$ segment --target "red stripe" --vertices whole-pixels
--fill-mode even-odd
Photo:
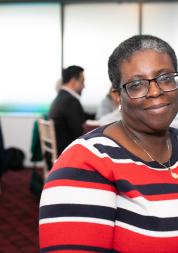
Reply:
[[[115,163],[108,157],[101,158],[97,156],[87,149],[79,144],[76,144],[65,151],[59,158],[53,168],[53,171],[59,168],[66,167],[72,167],[79,168],[92,171],[97,171],[109,180],[113,181],[123,179],[127,180],[134,184],[140,184],[163,183],[161,182],[168,183],[178,183],[178,180],[173,179],[168,170],[159,170],[152,169],[144,165],[139,165],[132,162],[130,163]],[[173,171],[178,173],[178,167]],[[87,157],[87,163],[85,158]]]
[[[98,183],[89,182],[73,180],[66,180],[63,179],[59,180],[54,180],[45,184],[44,189],[47,189],[52,187],[63,186],[70,186],[74,187],[89,188],[96,189],[105,190],[109,191],[114,192],[116,193],[116,189],[111,185],[104,184]]]
[[[73,167],[80,168],[82,163],[83,163],[83,158],[87,157],[87,161],[89,159],[88,154],[90,157],[92,153],[84,147],[79,144],[75,144],[77,145],[72,146],[66,150],[66,151],[61,154],[54,165],[52,169],[53,171],[59,168],[68,167]],[[85,170],[93,171],[90,166],[87,165],[87,162],[84,167],[83,168],[87,169]],[[96,157],[95,158],[96,160]],[[95,162],[94,163],[95,165]]]
[[[171,200],[178,199],[178,193],[172,193],[168,194],[164,194],[156,195],[148,196],[144,196],[145,198],[151,201],[154,201],[159,200],[157,201],[162,200]]]
[[[127,196],[130,198],[142,197],[146,197],[142,195],[139,191],[135,190],[132,190],[123,194]]]
[[[53,167],[52,170],[53,171],[60,168],[69,167],[78,168],[87,170],[92,171],[98,171],[98,172],[109,180],[112,181],[114,180],[113,175],[112,167],[110,166],[115,166],[114,164],[109,161],[109,163],[107,161],[111,159],[107,157],[103,158],[100,158],[84,147],[78,144],[76,144],[68,149],[63,153],[61,155],[56,162]],[[86,158],[87,156],[87,160],[86,162]]]
[[[139,234],[123,228],[117,227],[115,227],[114,248],[115,249],[121,252],[143,253],[161,252],[168,253],[177,253],[178,251],[178,237],[164,238],[147,236]]]
[[[59,223],[44,224],[40,225],[40,247],[42,248],[51,246],[56,245],[61,245],[65,244],[74,245],[84,245],[98,247],[108,248],[112,248],[113,227],[105,225],[99,224],[88,223],[80,222],[57,222]]]
[[[159,170],[152,169],[144,165],[140,165],[133,163],[122,164],[120,163],[116,165],[116,162],[112,167],[115,178],[115,180],[118,180],[122,179],[130,181],[133,184],[150,184],[167,183],[171,183],[175,184],[176,182],[178,185],[178,179],[177,181],[173,178],[168,170]],[[178,173],[178,167],[173,171]]]

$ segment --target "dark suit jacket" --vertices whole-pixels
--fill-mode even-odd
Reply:
[[[49,112],[49,118],[53,119],[54,121],[56,133],[57,144],[58,154],[60,154],[64,149],[67,146],[74,140],[80,136],[83,132],[83,128],[82,126],[86,119],[85,114],[81,105],[78,99],[73,96],[68,92],[64,90],[60,90],[57,96],[52,103]]]

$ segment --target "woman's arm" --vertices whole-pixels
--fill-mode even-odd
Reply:
[[[105,178],[94,169],[94,164],[87,163],[93,154],[83,148],[76,145],[73,147],[66,150],[61,156],[55,165],[47,180],[41,197],[40,210],[40,244],[41,252],[63,252],[67,253],[82,252],[109,252],[112,248],[112,244],[116,206],[116,198],[115,189],[111,182]]]

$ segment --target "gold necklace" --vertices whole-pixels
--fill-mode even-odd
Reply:
[[[132,133],[130,131],[121,120],[120,122],[123,129],[124,129],[125,133],[127,133],[129,137],[139,148],[143,150],[146,155],[152,160],[150,161],[155,161],[160,165],[165,168],[168,169],[171,175],[174,179],[178,179],[178,174],[172,171],[170,167],[171,167],[171,163],[169,158],[168,164],[169,162],[169,166],[168,167],[162,163],[155,159],[153,157],[144,147],[140,140]],[[170,154],[171,150],[170,152],[170,146],[168,141],[168,139],[166,143],[169,154]]]

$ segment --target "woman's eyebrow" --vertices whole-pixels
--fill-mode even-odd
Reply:
[[[131,77],[126,81],[123,83],[128,83],[134,81],[143,79],[147,79],[142,75],[135,75]]]
[[[127,83],[137,80],[149,79],[147,80],[154,78],[155,78],[162,74],[165,74],[175,72],[171,70],[166,68],[162,68],[164,69],[159,69],[159,70],[154,72],[153,75],[153,77],[151,78],[146,77],[145,75],[137,74],[136,74],[131,77],[125,82],[123,83]]]

